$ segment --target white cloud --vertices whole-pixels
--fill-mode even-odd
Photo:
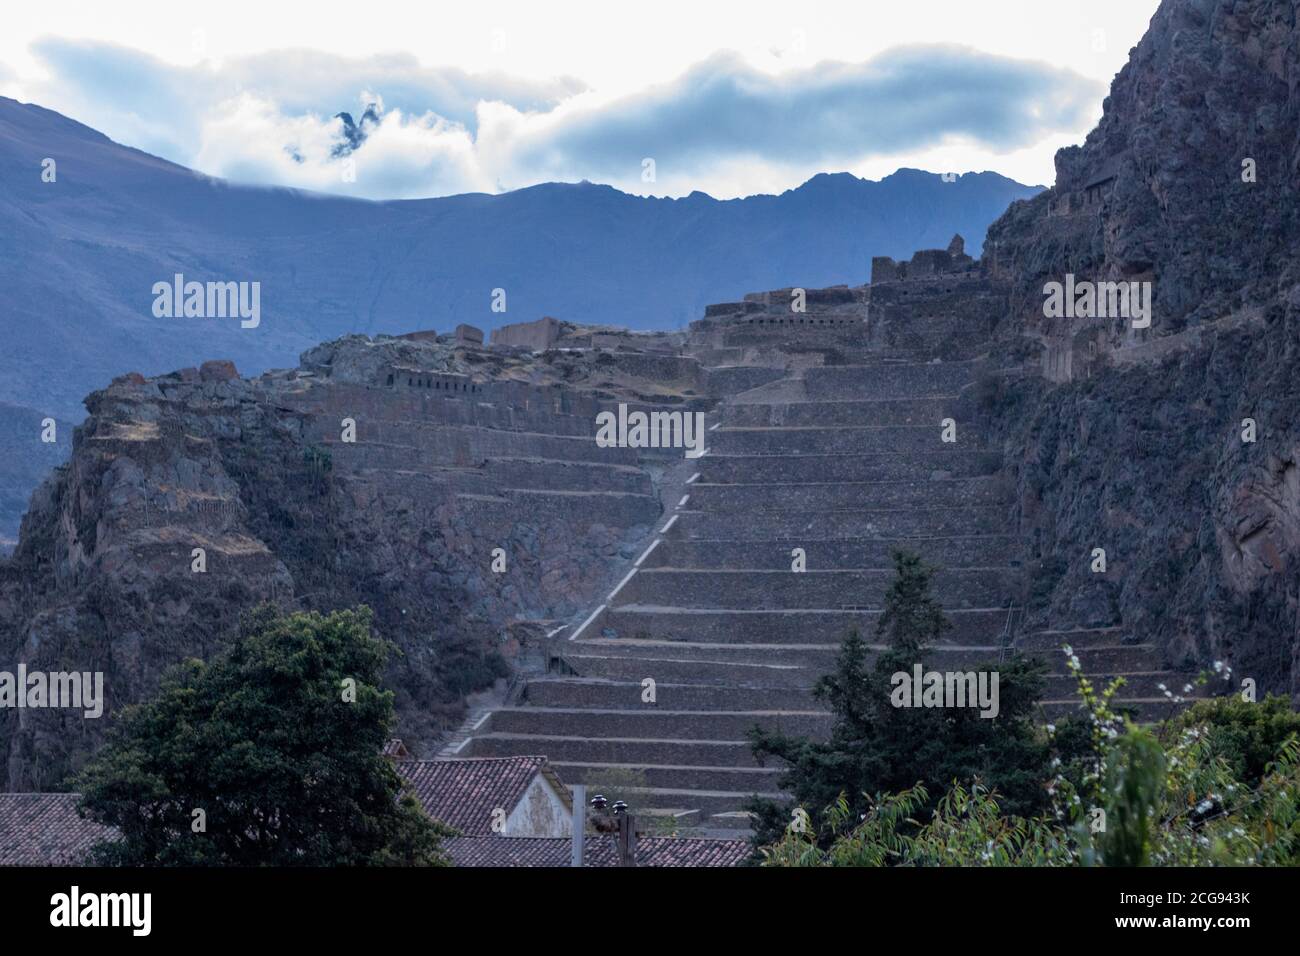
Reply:
[[[589,179],[641,194],[683,195],[699,188],[721,198],[791,187],[819,171],[862,170],[887,159],[897,165],[917,165],[916,156],[988,157],[1019,156],[1038,144],[1087,127],[1101,102],[1101,85],[1070,70],[951,45],[900,46],[858,63],[823,62],[770,73],[735,53],[715,53],[670,81],[616,96],[588,90],[576,79],[523,80],[498,72],[471,74],[457,68],[427,68],[407,54],[355,58],[304,50],[278,51],[180,67],[117,45],[46,39],[33,46],[49,76],[32,87],[42,105],[65,112],[117,139],[206,173],[238,181],[292,186],[371,198],[408,198],[516,188],[551,180]],[[340,110],[358,117],[370,102],[382,102],[381,119],[349,156],[337,156],[344,141]],[[655,159],[658,180],[642,182],[642,159]],[[347,180],[344,163],[355,163],[355,183]]]
[[[314,115],[286,115],[271,101],[248,92],[217,105],[202,124],[193,165],[202,171],[241,182],[288,186],[374,198],[415,198],[469,191],[492,191],[492,182],[484,178],[478,166],[473,141],[466,128],[431,114],[415,117],[390,109],[352,157],[332,155],[341,140],[342,120]]]

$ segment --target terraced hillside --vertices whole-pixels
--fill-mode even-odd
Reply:
[[[932,656],[932,667],[951,671],[997,660],[1013,647],[1048,658],[1051,668],[1044,720],[1075,706],[1061,645],[1071,643],[1089,675],[1127,674],[1126,704],[1149,714],[1169,705],[1156,684],[1182,688],[1186,676],[1164,672],[1151,646],[1124,643],[1121,630],[1024,632],[1027,572],[1012,487],[1000,474],[1001,456],[964,417],[967,394],[985,368],[979,349],[1000,305],[996,292],[973,270],[960,274],[875,284],[868,308],[860,289],[825,295],[807,313],[792,317],[780,292],[710,309],[710,319],[695,331],[701,356],[754,357],[756,349],[796,356],[814,347],[838,364],[789,365],[774,380],[722,400],[710,417],[708,453],[687,467],[678,496],[666,489],[663,498],[670,512],[618,588],[553,650],[551,672],[528,681],[514,701],[477,717],[471,734],[455,746],[461,756],[546,753],[566,782],[601,781],[620,771],[640,773],[645,789],[628,802],[712,834],[749,826],[741,805],[751,793],[773,795],[779,770],[756,765],[745,734],[754,724],[807,735],[827,733],[831,718],[809,694],[851,628],[872,636],[892,573],[891,551],[900,548],[918,552],[939,568],[934,587],[954,626]],[[953,419],[956,441],[943,441],[943,420]],[[805,553],[806,571],[791,570],[797,548]],[[643,693],[647,677],[656,683],[653,703]]]

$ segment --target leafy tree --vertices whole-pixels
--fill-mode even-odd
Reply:
[[[82,809],[91,818],[117,828],[121,837],[96,848],[97,861],[111,865],[448,865],[439,840],[453,832],[428,818],[381,752],[393,719],[392,694],[379,688],[388,645],[371,636],[371,614],[368,608],[338,612],[283,615],[267,604],[245,615],[234,645],[208,663],[191,659],[168,673],[156,698],[126,710],[108,743],[75,782],[83,792]]]
[[[778,757],[788,765],[777,782],[807,814],[815,829],[821,829],[821,816],[845,794],[846,811],[856,819],[869,811],[867,794],[882,792],[942,793],[955,780],[996,788],[1010,811],[1027,815],[1047,807],[1044,783],[1049,776],[1047,745],[1036,732],[1031,716],[1043,687],[1043,665],[1015,656],[1001,664],[989,664],[977,669],[998,671],[1000,711],[996,719],[982,718],[974,708],[899,708],[891,704],[892,674],[911,673],[915,664],[925,665],[928,649],[950,625],[930,592],[933,571],[916,555],[896,551],[894,560],[897,576],[886,595],[875,637],[884,646],[873,666],[869,662],[869,648],[855,631],[843,642],[834,671],[818,680],[813,692],[835,715],[829,741],[816,741],[755,728],[749,735],[758,760]],[[753,798],[746,807],[754,814],[755,846],[771,843],[794,821],[793,809],[762,798]],[[922,816],[933,807],[923,803]]]
[[[929,800],[923,785],[863,800],[867,811],[857,815],[843,796],[830,807],[820,829],[788,827],[773,844],[760,849],[763,866],[1058,866],[1091,865],[1126,866],[1294,866],[1300,863],[1300,741],[1293,733],[1280,740],[1251,784],[1224,753],[1223,740],[1215,741],[1214,720],[1232,714],[1231,726],[1276,727],[1270,708],[1249,718],[1234,704],[1197,707],[1155,733],[1115,713],[1110,704],[1123,678],[1098,693],[1083,675],[1076,656],[1066,647],[1088,724],[1095,729],[1091,743],[1080,749],[1078,738],[1070,740],[1072,750],[1090,749],[1091,761],[1080,759],[1086,781],[1080,789],[1060,771],[1050,784],[1052,812],[1027,818],[1002,812],[996,793],[954,783],[925,819],[918,819]]]
[[[1178,735],[1192,728],[1202,728],[1215,755],[1226,760],[1237,777],[1253,786],[1264,776],[1268,764],[1276,758],[1282,744],[1291,736],[1300,736],[1300,715],[1293,710],[1287,696],[1270,695],[1258,702],[1248,702],[1235,693],[1227,696],[1199,700],[1168,723],[1168,733]]]

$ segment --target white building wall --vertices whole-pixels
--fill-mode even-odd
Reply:
[[[556,790],[543,775],[539,773],[514,809],[509,813],[502,835],[514,837],[570,837],[572,832],[571,811]]]

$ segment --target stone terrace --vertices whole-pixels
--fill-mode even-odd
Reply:
[[[831,719],[809,693],[816,678],[830,669],[842,638],[854,627],[872,639],[883,595],[893,576],[890,554],[896,547],[916,551],[939,568],[934,587],[953,625],[928,666],[949,671],[997,661],[1012,646],[1045,657],[1051,669],[1043,716],[1051,720],[1075,705],[1060,646],[1071,643],[1090,676],[1127,675],[1124,703],[1149,716],[1167,705],[1155,684],[1180,688],[1187,678],[1162,671],[1150,646],[1123,643],[1119,630],[1021,633],[1026,583],[1012,491],[1000,476],[1001,456],[974,427],[957,420],[957,442],[941,441],[941,424],[983,369],[980,353],[1002,299],[979,272],[965,269],[876,284],[869,290],[824,290],[791,322],[789,289],[714,308],[693,330],[701,356],[718,364],[762,352],[819,349],[837,362],[758,369],[767,381],[723,399],[709,418],[709,451],[690,471],[651,544],[610,597],[554,648],[550,673],[528,681],[517,701],[481,717],[462,755],[546,754],[565,781],[597,783],[617,771],[640,773],[645,783],[629,801],[639,813],[651,808],[702,834],[721,835],[749,827],[741,806],[749,794],[776,795],[778,768],[757,766],[745,735],[755,725],[809,735],[827,734]],[[792,549],[806,552],[807,572],[792,573]],[[656,701],[643,703],[644,679],[655,680]]]

